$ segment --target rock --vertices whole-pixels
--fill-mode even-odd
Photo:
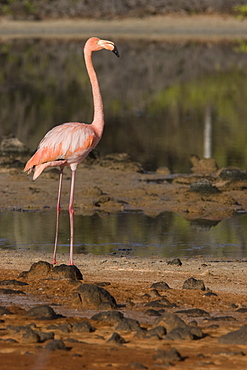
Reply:
[[[189,317],[209,317],[210,315],[209,313],[201,309],[195,308],[194,309],[180,310],[175,312],[178,313],[183,313],[187,315]]]
[[[161,325],[165,327],[167,331],[168,334],[166,335],[165,339],[170,340],[178,340],[185,339],[189,340],[202,338],[203,334],[200,328],[198,327],[191,326],[187,325],[184,321],[175,314],[170,312],[165,312],[161,318],[157,318],[155,322],[156,325]]]
[[[51,340],[45,347],[45,349],[52,351],[57,350],[68,350],[68,348],[66,348],[65,343],[60,339],[53,339],[55,340]]]
[[[40,341],[40,336],[34,331],[30,328],[28,329],[27,329],[25,333],[22,336],[22,340],[21,338],[22,343],[39,343]]]
[[[156,354],[154,356],[154,360],[158,362],[158,363],[167,364],[165,363],[170,364],[175,361],[182,361],[182,357],[178,351],[174,348],[172,348],[168,351],[162,350],[157,350]]]
[[[216,293],[212,292],[208,292],[204,294],[204,296],[209,297],[218,296]]]
[[[167,340],[194,340],[193,335],[189,329],[188,327],[178,327],[172,330],[166,335],[164,339]]]
[[[211,317],[210,320],[213,321],[236,321],[238,320],[234,317],[230,316],[225,315],[227,316],[221,316]]]
[[[247,172],[245,171],[241,171],[240,169],[236,168],[225,168],[220,171],[219,176],[222,180],[227,181],[227,180],[236,181],[242,181],[247,180]]]
[[[187,327],[187,324],[177,315],[173,313],[169,312],[165,312],[162,316],[161,318],[157,318],[155,322],[156,325],[162,325],[166,328],[167,332],[169,332],[174,329],[180,327]]]
[[[205,179],[201,179],[191,184],[190,189],[190,191],[198,194],[203,195],[210,196],[208,195],[218,194],[222,192],[215,186],[211,184],[209,180]]]
[[[49,325],[47,328],[47,330],[59,330],[65,333],[70,333],[72,330],[72,325],[69,323],[62,323],[64,324],[54,325]]]
[[[172,303],[167,299],[165,298],[163,298],[161,299],[149,302],[145,304],[145,307],[160,308],[165,308],[163,307],[169,308],[176,307],[176,304]]]
[[[6,308],[2,306],[0,306],[0,316],[7,315],[11,314],[11,312]]]
[[[169,285],[165,282],[155,282],[157,283],[153,283],[151,287],[152,288],[159,290],[165,290],[170,289]]]
[[[20,290],[7,289],[1,288],[0,290],[0,294],[7,294],[5,295],[10,294],[24,294],[26,293]]]
[[[116,332],[114,332],[111,337],[107,340],[107,343],[111,343],[120,344],[120,345],[126,343],[127,343],[125,339],[122,337]]]
[[[41,344],[42,343],[48,340],[54,339],[54,332],[48,332],[36,331],[36,332],[39,336]]]
[[[103,288],[96,286],[98,285],[92,284],[81,284],[77,289],[77,290],[73,295],[75,301],[80,304],[81,307],[85,309],[116,309],[117,305],[115,300],[113,296],[107,291]]]
[[[65,279],[78,280],[83,280],[83,277],[79,269],[74,265],[69,265],[61,264],[63,265],[55,266],[50,272],[50,278],[57,280]]]
[[[0,283],[1,287],[3,284],[4,286],[8,285],[17,286],[24,286],[28,285],[28,283],[20,281],[14,279],[12,280],[2,280]]]
[[[203,280],[199,280],[195,279],[192,277],[188,279],[184,282],[183,287],[183,289],[189,289],[200,290],[204,291],[205,290],[205,286]]]
[[[247,345],[247,325],[243,325],[240,329],[237,330],[224,335],[219,338],[218,341],[221,344],[240,345]]]
[[[44,279],[49,277],[50,271],[51,271],[53,267],[50,263],[44,261],[40,261],[36,263],[33,263],[29,270],[30,271],[24,271],[20,273],[19,277],[26,278]]]
[[[119,323],[124,317],[124,316],[121,312],[117,311],[104,311],[106,312],[101,312],[96,314],[91,317],[92,320],[106,322],[106,323],[115,324]]]
[[[176,258],[172,260],[167,262],[168,265],[172,265],[181,266],[182,264],[181,260],[178,258]]]
[[[145,311],[145,314],[149,316],[160,316],[162,315],[160,311],[162,310],[160,310],[149,309]]]
[[[163,339],[163,338],[166,334],[167,333],[165,327],[163,326],[157,326],[153,328],[148,330],[146,334],[146,337],[157,337],[159,339]]]
[[[83,322],[77,322],[73,323],[72,329],[73,327],[73,332],[86,333],[90,333],[95,331],[95,328],[91,326],[91,324],[90,323],[86,321],[81,321]]]
[[[29,271],[23,271],[19,276],[19,277],[32,279],[47,279],[49,278],[55,280],[69,279],[74,280],[80,280],[84,279],[80,271],[76,266],[72,265],[67,265],[63,264],[58,266],[54,266],[51,264],[45,261],[40,261],[38,262],[33,264],[30,269]]]
[[[0,144],[0,150],[1,154],[6,153],[28,153],[29,151],[29,149],[17,138],[6,138],[2,140]]]
[[[142,369],[144,370],[149,368],[147,367],[141,363],[137,362],[133,362],[129,364],[128,363],[128,368],[133,369],[138,369],[142,370]]]
[[[118,331],[122,331],[131,332],[140,330],[140,325],[138,321],[130,318],[125,318],[120,321],[120,322],[116,327],[115,329]]]
[[[31,308],[26,314],[27,316],[36,318],[44,320],[48,320],[57,319],[58,317],[54,310],[49,306],[47,305],[41,305]]]

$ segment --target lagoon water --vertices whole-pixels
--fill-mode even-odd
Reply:
[[[92,216],[75,215],[75,253],[88,253],[104,255],[114,254],[128,256],[139,256],[148,257],[155,256],[168,258],[200,256],[216,258],[247,258],[247,215],[236,215],[230,219],[226,219],[219,222],[202,220],[187,221],[179,215],[167,212],[155,217],[150,217],[140,212],[127,212],[116,214],[96,214]],[[33,212],[27,212],[0,212],[0,222],[1,226],[0,237],[0,248],[28,251],[40,251],[53,252],[55,221],[55,211]],[[60,234],[58,252],[69,254],[69,232],[68,215],[65,211],[61,213]]]

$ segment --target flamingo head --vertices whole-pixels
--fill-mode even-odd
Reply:
[[[88,39],[85,45],[85,48],[89,48],[92,51],[98,51],[104,49],[112,51],[113,53],[119,57],[120,56],[117,48],[113,42],[107,40],[103,40],[96,37],[90,37],[92,38]]]

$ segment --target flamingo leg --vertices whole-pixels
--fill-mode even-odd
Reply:
[[[56,226],[55,241],[53,257],[53,259],[52,263],[54,264],[58,263],[56,261],[56,256],[58,240],[59,221],[59,218],[61,210],[61,195],[62,187],[63,171],[63,167],[60,168],[59,184],[58,195],[56,211]]]
[[[70,225],[70,254],[69,265],[73,265],[73,253],[74,235],[74,210],[73,206],[74,200],[74,194],[75,176],[75,170],[72,170],[71,185],[70,198],[69,207]]]

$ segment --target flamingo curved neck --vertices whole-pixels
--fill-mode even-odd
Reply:
[[[99,138],[100,139],[102,135],[104,126],[104,120],[103,103],[99,85],[96,73],[93,66],[92,59],[92,52],[90,49],[86,48],[84,50],[84,55],[86,67],[91,84],[92,88],[93,101],[94,109],[94,114],[92,124],[96,134]]]

